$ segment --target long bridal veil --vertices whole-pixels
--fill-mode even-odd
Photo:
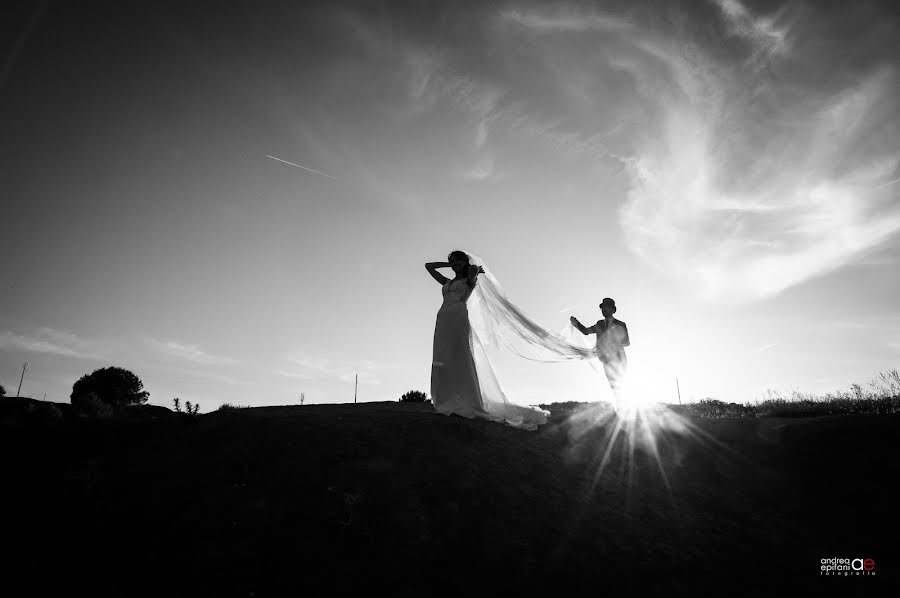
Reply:
[[[483,267],[484,273],[479,275],[476,286],[467,302],[467,306],[472,334],[472,350],[485,409],[488,413],[513,425],[530,428],[536,427],[531,421],[544,423],[547,413],[513,404],[507,398],[499,384],[485,346],[508,350],[526,359],[543,362],[556,362],[574,360],[587,360],[593,368],[596,352],[584,336],[570,325],[560,332],[551,331],[534,320],[508,299],[501,286],[482,258],[466,251],[472,264]]]

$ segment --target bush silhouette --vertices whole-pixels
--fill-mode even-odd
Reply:
[[[77,407],[81,415],[86,415],[103,419],[112,417],[114,414],[114,408],[109,404],[101,400],[98,393],[92,391],[78,398],[78,402],[73,401],[73,405]]]
[[[173,401],[176,413],[183,413],[189,415],[196,416],[199,411],[199,404],[192,405],[191,401],[186,401],[184,410],[182,409],[180,399],[179,397],[175,397]]]
[[[73,406],[85,407],[90,410],[96,408],[95,401],[99,401],[114,408],[130,405],[137,405],[146,403],[149,397],[149,392],[143,390],[143,383],[133,372],[117,367],[108,367],[96,370],[88,375],[84,375],[74,384],[70,399]]]
[[[428,402],[427,396],[424,392],[415,390],[411,390],[402,395],[399,402]]]
[[[0,386],[0,397],[5,396],[6,394],[6,390],[1,384]]]

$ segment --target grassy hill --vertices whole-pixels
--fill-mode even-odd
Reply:
[[[392,596],[614,594],[643,596],[780,594],[791,586],[806,595],[827,591],[873,595],[898,578],[895,521],[897,493],[888,484],[898,478],[897,444],[900,416],[704,419],[667,415],[648,444],[644,428],[617,437],[600,472],[615,427],[595,410],[556,419],[536,432],[435,414],[429,404],[368,403],[239,409],[202,415],[130,419],[2,420],[3,539],[16,555],[5,563],[36,591],[57,584],[97,595],[318,595],[387,593]],[[876,578],[821,578],[820,558],[869,557],[877,562]]]

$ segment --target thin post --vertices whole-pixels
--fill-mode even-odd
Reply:
[[[16,397],[19,397],[22,383],[27,366],[27,362],[25,362],[23,366],[22,374],[21,374],[19,387],[18,388]]]
[[[358,379],[358,372],[355,377],[355,381],[354,400],[354,404],[358,403],[357,402]]]
[[[682,405],[680,392],[680,387],[677,377],[676,379],[676,388],[677,386],[679,405]]]

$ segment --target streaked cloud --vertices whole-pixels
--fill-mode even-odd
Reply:
[[[629,125],[631,146],[610,155],[621,159],[631,186],[626,203],[620,208],[620,220],[629,248],[646,262],[711,301],[750,301],[767,297],[849,263],[894,237],[900,229],[900,211],[891,201],[900,158],[898,141],[897,76],[892,66],[876,65],[838,89],[825,89],[778,78],[765,70],[739,71],[741,51],[715,53],[705,50],[699,35],[688,28],[667,30],[580,7],[558,3],[552,7],[502,12],[500,17],[525,29],[529,35],[567,36],[594,30],[608,67],[632,78],[634,99],[643,109]],[[736,0],[714,2],[733,35],[753,41],[750,55],[743,60],[752,63],[762,49],[768,60],[791,59],[791,69],[802,68],[808,56],[789,55],[788,26],[779,24],[785,13],[760,18]],[[585,139],[578,131],[563,132],[550,126],[533,134],[548,138],[551,130],[566,147]],[[755,103],[762,97],[768,104],[764,112]]]
[[[523,8],[510,8],[499,12],[500,24],[517,25],[531,30],[547,33],[597,31],[629,32],[634,28],[633,24],[626,18],[600,12],[591,9],[570,4],[557,4],[548,8],[537,9]]]
[[[768,16],[758,16],[753,14],[738,0],[713,0],[713,2],[720,10],[729,27],[732,34],[749,40],[761,51],[766,55],[785,54],[788,49],[788,26],[778,24],[778,15]]]
[[[275,370],[275,374],[285,377],[295,379],[312,379],[313,377],[311,374],[299,372],[292,372],[284,370]]]
[[[198,345],[186,344],[171,340],[166,341],[149,338],[145,340],[146,344],[155,350],[165,355],[199,364],[208,365],[235,365],[239,362],[233,358],[214,355],[200,349]]]
[[[343,361],[337,362],[330,359],[318,357],[307,357],[301,354],[289,353],[284,358],[285,366],[274,371],[281,376],[296,379],[305,379],[330,378],[345,382],[353,382],[358,374],[360,383],[381,384],[377,373],[387,367],[370,360],[361,360],[357,362],[351,362]]]
[[[491,178],[495,175],[494,162],[494,154],[490,152],[486,152],[478,157],[477,161],[472,167],[461,174],[462,179],[473,181],[483,181]]]
[[[619,206],[619,220],[628,248],[647,264],[710,302],[747,302],[765,298],[854,262],[895,238],[900,230],[900,211],[896,203],[900,147],[896,62],[883,58],[859,62],[852,74],[815,78],[808,73],[844,56],[844,40],[821,40],[840,21],[832,15],[813,23],[817,12],[792,5],[761,15],[738,0],[711,0],[706,4],[606,11],[578,3],[518,3],[484,16],[483,29],[470,43],[439,47],[357,21],[356,32],[373,48],[402,58],[411,109],[419,114],[445,105],[461,111],[474,139],[460,178],[479,182],[496,176],[495,165],[506,157],[492,139],[500,130],[544,143],[564,154],[614,161],[630,190]],[[529,69],[509,70],[526,63]]]
[[[15,350],[36,353],[50,354],[83,359],[106,359],[99,342],[81,337],[70,331],[53,329],[48,327],[43,327],[31,334],[22,334],[10,331],[0,332],[0,350],[14,351]]]
[[[849,263],[900,232],[900,210],[892,205],[883,183],[896,172],[900,150],[896,147],[876,148],[874,156],[857,150],[880,129],[897,127],[896,109],[891,108],[896,75],[886,67],[862,76],[859,83],[833,94],[823,93],[803,106],[782,106],[785,111],[806,110],[790,128],[780,128],[768,118],[748,118],[741,108],[741,87],[723,71],[691,65],[681,73],[703,72],[677,87],[664,80],[643,80],[646,101],[658,98],[660,135],[643,140],[627,168],[632,188],[619,216],[631,250],[661,271],[677,276],[708,300],[746,301],[772,296],[785,289]],[[770,134],[766,139],[756,139],[763,129]]]

